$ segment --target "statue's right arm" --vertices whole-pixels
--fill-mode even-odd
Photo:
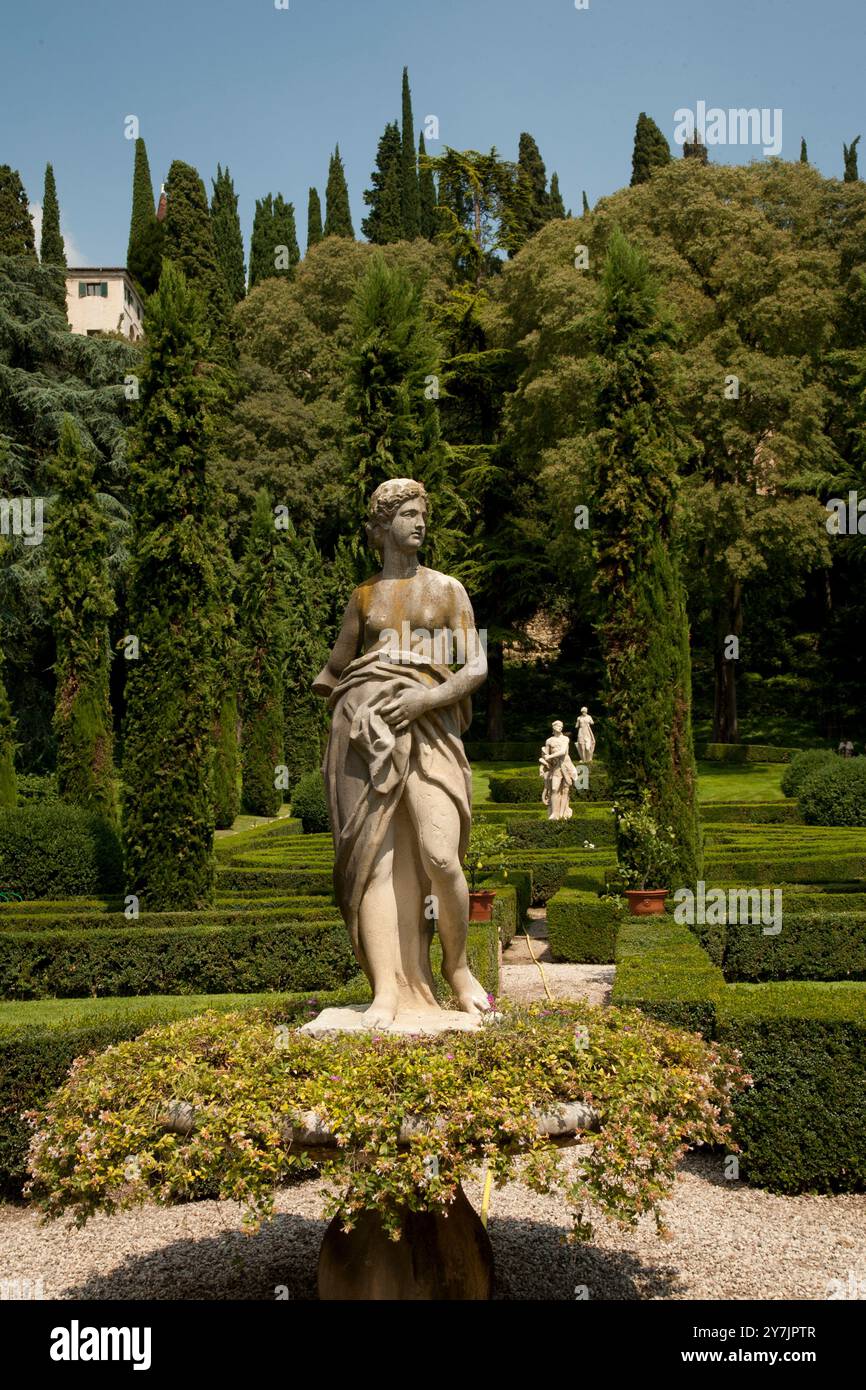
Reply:
[[[312,689],[315,694],[328,698],[338,683],[343,671],[358,654],[361,648],[362,638],[362,619],[356,591],[352,596],[347,606],[340,632],[327,662],[312,684]]]

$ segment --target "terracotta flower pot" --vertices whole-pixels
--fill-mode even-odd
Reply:
[[[496,894],[494,890],[478,890],[470,892],[469,922],[484,922],[491,921],[493,916],[493,904]]]
[[[625,895],[628,901],[630,914],[639,916],[646,915],[660,915],[664,913],[665,907],[665,900],[669,890],[665,888],[639,889],[625,890]]]

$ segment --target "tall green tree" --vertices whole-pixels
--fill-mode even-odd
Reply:
[[[49,162],[45,171],[40,249],[40,259],[43,264],[54,264],[65,268],[67,263],[63,238],[61,233],[59,207],[53,167]]]
[[[402,201],[403,181],[403,154],[399,128],[396,121],[388,124],[379,142],[376,159],[376,166],[371,177],[372,187],[364,192],[364,201],[371,210],[361,223],[362,234],[373,244],[385,244],[402,239],[404,226]]]
[[[324,236],[338,236],[354,239],[354,231],[351,216],[347,183],[342,159],[337,145],[329,163],[329,171],[326,189],[326,211],[324,229]]]
[[[587,215],[590,211],[590,207],[585,190],[582,193],[582,215]]]
[[[808,159],[807,144],[805,138],[801,136],[800,155],[800,162],[804,164],[808,164]]]
[[[63,424],[58,451],[51,471],[54,493],[47,543],[48,589],[46,597],[55,637],[56,653],[55,667],[56,685],[54,725],[57,742],[57,779],[60,795],[113,821],[118,817],[114,779],[112,718],[109,695],[109,622],[116,607],[108,572],[107,519],[97,499],[94,456],[83,448],[74,420],[68,416]]]
[[[7,256],[35,255],[35,236],[26,193],[19,174],[8,165],[0,165],[0,255]]]
[[[592,535],[596,593],[602,606],[601,640],[606,672],[605,700],[610,713],[608,755],[617,795],[649,790],[661,828],[672,826],[678,858],[674,884],[692,884],[701,874],[701,852],[691,720],[691,673],[688,623],[673,538],[678,446],[673,419],[670,382],[665,379],[665,350],[673,341],[673,332],[664,317],[646,259],[616,230],[611,237],[604,265],[596,341],[603,371],[597,395],[598,429],[591,441],[593,462]]]
[[[15,737],[16,725],[3,677],[3,652],[0,648],[0,810],[13,808],[17,803],[17,780],[15,770]]]
[[[548,205],[550,218],[565,218],[566,212],[559,185],[558,174],[554,171],[551,176],[550,184]]]
[[[131,217],[127,254],[127,269],[147,294],[153,293],[158,283],[161,267],[164,236],[164,226],[157,218],[149,162],[145,142],[142,137],[137,137],[135,144]]]
[[[701,139],[700,132],[695,128],[692,140],[684,139],[683,148],[683,158],[695,160],[701,164],[705,165],[709,163],[708,154],[708,149]]]
[[[241,567],[240,638],[243,652],[242,731],[242,807],[247,814],[275,816],[282,801],[282,791],[278,789],[279,768],[283,765],[283,664],[282,642],[285,619],[285,601],[282,589],[275,518],[268,492],[262,490],[257,496]]]
[[[437,216],[436,212],[437,194],[433,170],[427,159],[425,140],[423,130],[419,134],[418,157],[419,181],[419,217],[420,235],[433,242],[437,229]]]
[[[213,885],[212,741],[218,680],[217,661],[224,621],[212,536],[218,521],[212,477],[211,377],[200,369],[209,349],[201,302],[173,261],[167,259],[157,292],[148,304],[145,358],[140,383],[140,411],[131,439],[130,487],[134,526],[128,605],[128,635],[138,641],[138,658],[128,662],[124,740],[124,838],[127,890],[139,896],[149,910],[195,909],[210,902]]]
[[[293,205],[284,201],[281,195],[268,194],[264,199],[257,199],[250,253],[250,288],[269,278],[291,278],[300,259],[296,231]]]
[[[420,222],[420,195],[416,154],[416,145],[408,69],[404,66],[402,81],[402,156],[401,189],[402,229],[403,238],[411,240],[421,235]]]
[[[349,474],[355,494],[354,520],[359,531],[371,490],[389,477],[415,477],[426,485],[433,505],[439,505],[445,519],[454,502],[447,496],[445,452],[440,433],[436,398],[437,351],[419,289],[402,269],[389,266],[381,255],[375,256],[357,290],[353,318],[353,339],[346,363],[348,414],[354,424],[347,441]]]
[[[300,259],[296,228],[294,207],[292,203],[285,202],[281,194],[277,194],[274,199],[273,208],[273,223],[274,245],[277,249],[276,258],[277,268],[274,274],[291,277]]]
[[[200,296],[206,311],[206,321],[211,331],[211,356],[217,360],[228,360],[228,320],[230,308],[229,294],[218,258],[215,238],[204,184],[196,170],[181,160],[172,162],[166,184],[167,209],[164,225],[165,233],[164,256],[172,261],[184,274],[188,287]]]
[[[217,257],[231,302],[238,303],[245,296],[246,278],[243,239],[238,212],[238,199],[228,167],[224,171],[218,163],[216,176],[212,181],[213,189],[210,210]]]
[[[843,182],[856,182],[859,178],[857,148],[860,138],[859,134],[849,145],[843,144],[844,173]]]
[[[667,139],[652,118],[641,112],[637,120],[634,141],[631,184],[635,185],[647,181],[655,169],[663,167],[671,161],[671,153]]]
[[[328,599],[334,581],[311,537],[302,538],[289,527],[280,546],[281,579],[285,602],[282,650],[283,716],[283,736],[289,788],[293,789],[302,776],[320,767],[327,730],[326,710],[321,699],[312,693],[312,682],[327,660],[330,638],[335,637]]]
[[[546,169],[537,144],[530,134],[523,132],[519,140],[519,152],[516,177],[511,200],[510,216],[512,235],[510,254],[514,253],[549,220],[551,214],[547,183]]]
[[[323,239],[323,229],[321,204],[318,192],[315,187],[310,187],[308,197],[307,238],[307,251],[312,246],[318,244]]]

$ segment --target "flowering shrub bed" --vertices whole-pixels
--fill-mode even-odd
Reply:
[[[361,1210],[376,1209],[394,1239],[399,1235],[400,1209],[435,1210],[452,1202],[458,1185],[486,1160],[497,1185],[517,1174],[537,1192],[562,1188],[574,1212],[576,1236],[588,1237],[587,1204],[629,1224],[658,1206],[670,1194],[679,1158],[692,1143],[727,1143],[733,1095],[748,1082],[732,1053],[631,1011],[559,1004],[507,1010],[501,1021],[472,1034],[449,1034],[433,1039],[351,1034],[320,1041],[276,1025],[268,1014],[209,1014],[157,1028],[74,1065],[68,1080],[40,1112],[32,1112],[30,1195],[49,1217],[66,1213],[80,1226],[96,1211],[113,1212],[150,1200],[167,1204],[215,1195],[244,1203],[251,1226],[271,1214],[275,1190],[290,1177],[316,1168],[328,1181],[327,1215],[337,1214],[348,1230]],[[591,1105],[600,1118],[598,1131],[588,1135],[577,1175],[563,1171],[560,1149],[539,1135],[533,1106],[547,1110],[576,1099]],[[308,1124],[312,1111],[337,1142],[323,1153],[291,1143],[291,1127]],[[186,1135],[165,1129],[166,1109],[178,1100],[191,1108],[195,1124]],[[401,1143],[400,1131],[407,1121],[414,1122],[411,1140]]]

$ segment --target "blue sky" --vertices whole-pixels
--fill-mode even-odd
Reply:
[[[676,109],[697,106],[782,108],[784,158],[797,158],[802,133],[812,162],[827,175],[841,175],[841,144],[864,130],[861,167],[866,173],[866,8],[860,0],[589,0],[589,9],[577,11],[574,0],[291,0],[279,11],[272,0],[81,0],[74,5],[5,5],[0,161],[19,168],[32,202],[40,202],[45,161],[54,163],[64,225],[76,263],[119,264],[126,258],[134,144],[123,136],[125,116],[138,116],[157,190],[174,157],[196,165],[208,187],[218,161],[232,170],[247,240],[256,196],[279,191],[294,203],[303,245],[308,186],[324,189],[329,154],[338,141],[347,169],[356,233],[365,210],[362,198],[384,124],[399,115],[401,67],[409,66],[417,127],[428,114],[438,115],[442,146],[490,148],[514,159],[522,129],[536,136],[549,172],[556,168],[566,204],[578,211],[584,187],[591,202],[628,182],[635,119],[642,109],[654,117],[673,144]],[[761,150],[721,146],[709,152],[721,162],[746,162]]]

